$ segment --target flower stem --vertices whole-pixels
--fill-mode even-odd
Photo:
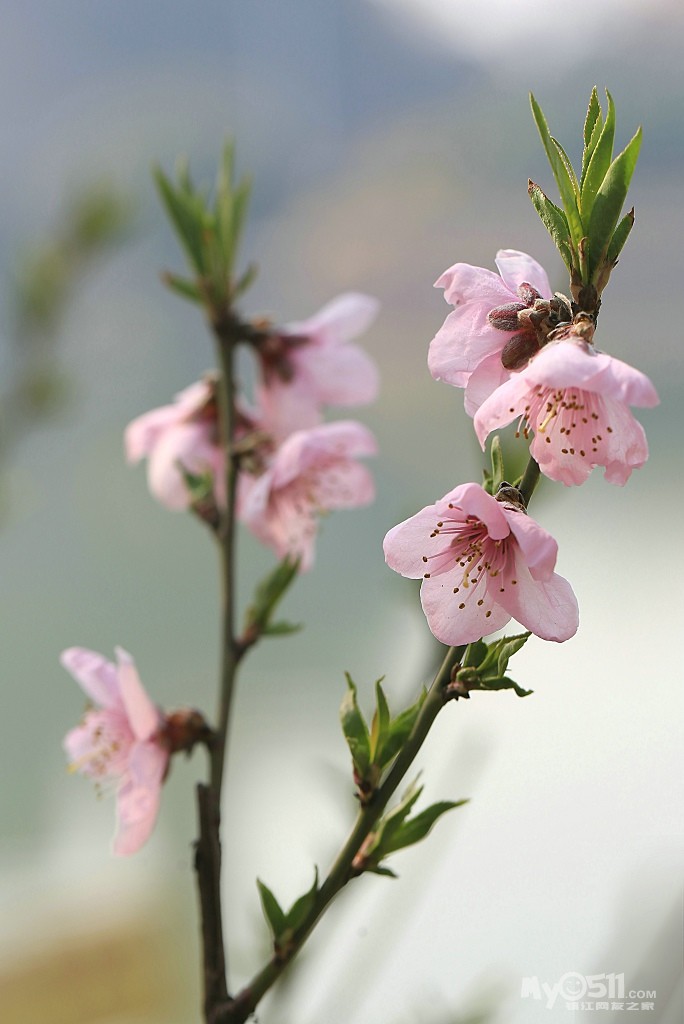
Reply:
[[[414,760],[445,701],[445,689],[451,678],[452,670],[460,661],[466,649],[462,647],[449,648],[418,715],[413,729],[371,802],[359,812],[356,822],[319,890],[309,914],[296,931],[286,950],[279,950],[236,997],[227,1001],[216,1013],[215,1024],[243,1024],[252,1013],[261,999],[279,977],[300,949],[332,900],[349,881],[361,873],[353,867],[354,860]]]
[[[217,723],[209,750],[210,759],[209,782],[197,786],[199,829],[199,837],[195,845],[195,862],[200,902],[204,976],[204,1012],[207,1023],[214,1021],[216,1007],[228,1000],[227,967],[221,909],[221,846],[220,842],[221,802],[232,701],[238,664],[240,657],[235,636],[235,582],[234,559],[235,537],[235,505],[237,472],[232,453],[235,420],[233,350],[238,338],[233,317],[229,316],[212,316],[211,321],[216,340],[219,368],[217,391],[220,436],[225,456],[225,506],[220,515],[216,530],[221,566],[221,666]]]
[[[534,458],[530,456],[523,476],[518,489],[522,495],[527,507],[534,491],[540,478],[540,469],[538,464]]]

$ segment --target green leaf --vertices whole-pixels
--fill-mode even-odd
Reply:
[[[302,925],[313,908],[318,894],[318,870],[316,867],[314,880],[312,888],[296,900],[286,915],[286,927],[295,932]]]
[[[530,98],[533,116],[560,192],[561,201],[566,216],[572,242],[576,247],[585,233],[583,227],[577,204],[578,196],[578,188],[574,170],[571,177],[568,167],[570,163],[559,144],[551,137],[545,117],[534,97],[531,93]]]
[[[397,879],[398,875],[391,869],[385,866],[376,865],[367,868],[366,870],[377,875],[389,877]]]
[[[245,630],[256,630],[260,633],[264,632],[270,623],[271,616],[293,582],[297,575],[299,568],[299,559],[294,559],[288,555],[257,585],[252,604],[247,608],[245,616]]]
[[[613,235],[606,254],[605,262],[611,266],[615,265],[634,224],[634,207],[621,219]]]
[[[261,880],[257,879],[257,884],[259,891],[263,912],[273,936],[276,941],[282,936],[287,926],[286,916],[273,893]]]
[[[486,690],[492,690],[513,689],[519,697],[524,697],[530,695],[533,691],[524,689],[511,679],[505,676],[498,678],[492,678],[488,677],[481,680],[481,689]]]
[[[195,474],[191,472],[179,462],[177,460],[176,467],[182,477],[190,496],[192,505],[196,505],[205,501],[212,495],[214,480],[211,472],[206,472],[199,474]]]
[[[592,278],[600,271],[616,228],[638,157],[642,139],[641,127],[639,128],[624,150],[614,159],[608,170],[595,198],[589,223],[589,238],[588,257],[589,271]]]
[[[502,638],[493,645],[496,650],[497,657],[498,675],[503,675],[506,671],[510,658],[522,648],[532,634],[528,632],[516,635]]]
[[[448,811],[468,803],[468,799],[454,802],[446,801],[438,802],[430,806],[409,820],[404,822],[386,845],[383,844],[383,853],[387,855],[400,849],[413,845],[425,838],[439,818]]]
[[[585,153],[590,148],[592,136],[597,122],[601,122],[601,109],[596,86],[594,86],[592,90],[585,120],[583,132],[584,145]]]
[[[567,219],[562,210],[558,207],[547,197],[539,186],[530,180],[528,184],[528,193],[537,212],[559,251],[569,271],[573,270],[572,245]]]
[[[205,270],[205,262],[203,242],[204,223],[195,202],[187,190],[176,190],[160,168],[155,166],[153,174],[161,198],[172,224],[185,251],[190,264],[201,276]]]
[[[495,434],[492,439],[490,450],[490,455],[492,470],[492,483],[493,493],[495,495],[505,478],[503,452],[499,435]]]
[[[391,718],[389,709],[385,695],[381,685],[382,680],[378,680],[375,685],[376,695],[376,710],[373,716],[370,735],[370,754],[371,762],[376,763],[380,762],[384,745],[388,732]]]
[[[171,290],[182,297],[196,303],[202,304],[204,300],[201,292],[197,285],[192,281],[181,277],[170,272],[165,272],[162,276],[162,280],[167,286]]]
[[[571,183],[576,204],[580,196],[580,187],[572,164],[566,152],[558,140],[551,136],[551,140],[556,149],[561,160],[564,165]]]
[[[487,644],[482,639],[469,644],[464,655],[462,663],[462,667],[479,667],[487,656],[488,648]]]
[[[252,262],[238,279],[233,286],[232,291],[232,296],[234,299],[240,297],[251,285],[254,281],[258,273],[258,265]]]
[[[356,687],[349,674],[345,673],[348,689],[340,708],[340,716],[343,732],[350,750],[354,765],[360,775],[364,777],[370,766],[371,762],[369,733],[367,725],[358,705]]]
[[[380,767],[384,768],[390,763],[403,746],[410,734],[427,695],[427,691],[424,687],[416,702],[398,715],[395,719],[390,722],[388,733],[382,748],[382,758]]]
[[[301,623],[290,623],[286,621],[279,621],[274,623],[270,623],[261,630],[261,635],[268,636],[284,636],[293,634],[302,630],[303,626]]]
[[[589,145],[585,150],[583,154],[582,172],[580,179],[580,191],[582,188],[589,162],[600,137],[603,127],[603,123],[600,117],[596,122]]]
[[[581,191],[581,210],[585,223],[589,222],[595,198],[611,164],[612,159],[615,130],[615,107],[610,93],[606,91],[608,102],[608,108],[605,122],[588,164]]]

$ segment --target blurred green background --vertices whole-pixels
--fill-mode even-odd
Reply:
[[[385,569],[381,544],[387,529],[463,480],[480,478],[482,462],[459,392],[430,380],[426,348],[448,310],[431,283],[456,260],[492,267],[497,247],[526,249],[545,265],[555,286],[566,291],[563,266],[525,194],[528,176],[550,190],[550,177],[529,111],[526,92],[534,90],[555,132],[576,158],[589,89],[608,85],[617,103],[620,148],[641,122],[646,135],[632,193],[637,223],[605,296],[597,343],[652,376],[663,404],[641,414],[653,455],[623,490],[606,484],[597,472],[582,489],[543,488],[533,513],[560,541],[559,571],[570,578],[580,601],[581,632],[562,648],[533,639],[516,659],[514,675],[534,696],[480,695],[446,709],[420,761],[428,799],[473,798],[420,847],[395,858],[400,880],[361,879],[329,913],[295,970],[258,1016],[262,1024],[452,1023],[481,1012],[508,1023],[599,1018],[520,997],[521,978],[624,972],[628,988],[658,990],[650,1020],[680,1021],[682,761],[676,726],[681,712],[682,557],[677,531],[684,495],[679,447],[682,425],[681,294],[684,10],[674,2],[440,4],[426,0],[278,0],[95,4],[86,0],[28,0],[5,11],[0,46],[0,267],[3,273],[0,629],[5,663],[0,730],[0,1007],[7,1024],[177,1024],[200,1019],[191,844],[195,829],[192,784],[203,773],[202,756],[173,766],[155,836],[132,861],[112,859],[113,802],[66,773],[60,739],[83,711],[81,694],[56,661],[63,648],[77,643],[110,654],[117,642],[133,652],[150,693],[166,707],[190,702],[212,711],[217,663],[217,576],[211,544],[198,524],[159,508],[147,493],[143,470],[124,465],[121,432],[131,418],[166,401],[212,365],[212,345],[195,311],[162,289],[159,270],[181,270],[181,259],[152,188],[149,167],[188,152],[197,178],[212,179],[223,139],[235,135],[240,168],[254,175],[253,210],[243,254],[261,267],[244,312],[299,320],[344,289],[364,290],[382,299],[382,315],[363,341],[383,373],[382,399],[357,415],[378,433],[377,503],[367,510],[330,516],[321,528],[316,570],[296,585],[283,612],[307,628],[294,638],[266,643],[245,664],[236,711],[224,832],[232,974],[244,982],[268,948],[253,879],[258,873],[286,904],[310,884],[313,862],[325,869],[355,812],[337,713],[348,669],[369,701],[372,682],[383,673],[395,708],[413,697],[434,654],[412,585]],[[47,267],[69,269],[60,316],[48,324],[21,320],[16,305],[46,251]],[[116,204],[110,232],[73,256],[74,211],[93,191]],[[239,575],[243,599],[272,559],[245,536]]]

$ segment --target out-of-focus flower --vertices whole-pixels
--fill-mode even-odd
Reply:
[[[550,341],[526,367],[503,384],[481,405],[474,418],[475,431],[483,447],[490,432],[518,419],[525,436],[530,428],[535,434],[529,450],[546,476],[569,485],[583,483],[595,466],[605,466],[605,479],[612,483],[624,484],[634,468],[642,467],[648,456],[648,446],[643,429],[633,416],[628,406],[653,407],[659,400],[653,384],[644,374],[625,363],[596,350],[592,345],[581,340]]]
[[[258,402],[275,437],[280,440],[297,430],[312,427],[321,422],[322,406],[351,406],[368,403],[376,399],[378,388],[378,373],[374,363],[360,347],[350,342],[366,330],[376,317],[380,305],[375,298],[359,293],[345,293],[334,299],[309,319],[288,324],[281,330],[269,336],[257,349],[261,364],[263,381],[258,390]]]
[[[431,630],[439,641],[453,646],[472,642],[503,627],[512,617],[541,638],[561,642],[573,636],[578,626],[578,605],[569,582],[553,572],[557,554],[557,542],[518,505],[493,498],[474,482],[460,485],[389,532],[383,543],[387,565],[404,576],[422,580],[421,602]]]
[[[208,377],[191,385],[176,396],[174,403],[149,411],[131,422],[125,430],[125,449],[128,460],[134,464],[146,456],[148,460],[148,483],[151,493],[163,504],[174,511],[189,508],[191,497],[182,469],[193,475],[210,474],[213,478],[215,499],[220,506],[225,502],[224,457],[218,442],[217,411],[213,380]]]
[[[428,365],[433,378],[465,389],[465,409],[471,417],[487,396],[509,377],[511,369],[516,369],[539,349],[538,337],[554,327],[569,312],[558,298],[551,298],[552,292],[546,272],[531,256],[517,250],[498,250],[495,261],[500,273],[458,262],[442,274],[434,286],[444,288],[445,300],[455,307],[429,346]]]
[[[337,421],[293,433],[269,456],[260,475],[241,474],[238,498],[238,515],[258,539],[273,549],[281,558],[287,554],[301,558],[301,569],[305,571],[313,565],[315,540],[319,516],[329,510],[359,507],[370,503],[374,497],[374,484],[368,469],[356,461],[357,457],[373,455],[377,450],[376,441],[368,429],[354,421]]]
[[[164,730],[165,718],[145,693],[132,657],[120,648],[116,648],[117,664],[113,664],[94,651],[76,647],[63,651],[60,662],[74,677],[95,706],[86,712],[81,724],[67,734],[64,745],[70,761],[70,768],[96,780],[117,780],[117,830],[114,842],[114,853],[125,856],[136,852],[149,838],[158,813],[161,788],[168,767],[170,751]]]

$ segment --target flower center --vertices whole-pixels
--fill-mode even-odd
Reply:
[[[538,384],[533,389],[532,394],[520,417],[516,436],[528,438],[530,429],[543,436],[546,443],[560,445],[561,454],[573,456],[577,454],[583,458],[596,455],[609,434],[614,432],[608,421],[608,411],[604,401],[595,393],[575,388],[555,389]]]

